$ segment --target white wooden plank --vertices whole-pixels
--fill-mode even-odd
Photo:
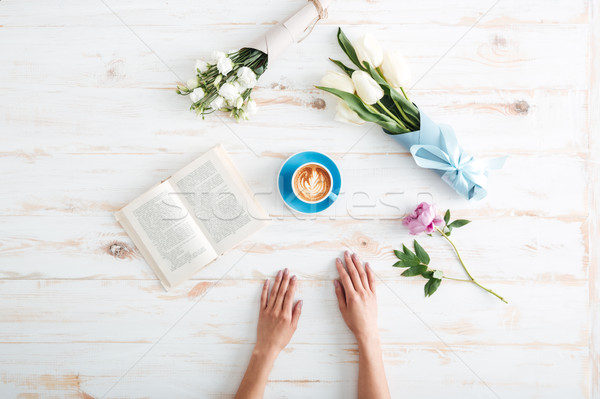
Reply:
[[[242,281],[192,281],[170,293],[164,292],[155,281],[67,281],[0,281],[2,300],[0,342],[11,343],[53,342],[57,343],[80,342],[136,342],[153,343],[188,311],[192,309],[162,341],[216,344],[254,342],[258,302],[262,280]],[[485,282],[511,302],[507,305],[477,287],[460,283],[444,282],[433,297],[423,298],[423,279],[404,279],[379,283],[378,292],[381,338],[385,344],[439,345],[440,339],[450,345],[547,347],[560,344],[563,351],[588,347],[589,322],[586,311],[588,298],[585,281],[568,285],[523,280],[520,284],[508,284],[498,280]],[[342,322],[331,281],[308,281],[301,278],[296,297],[304,300],[302,319],[292,342],[307,344],[351,344],[355,340]]]
[[[9,279],[157,279],[124,232],[110,214],[104,217],[19,217],[17,224],[14,217],[0,218],[0,278]],[[401,243],[411,244],[413,239],[398,220],[301,220],[274,220],[270,226],[195,275],[195,279],[220,279],[235,261],[243,256],[243,261],[226,275],[226,279],[253,279],[270,277],[282,266],[288,266],[304,279],[329,279],[334,277],[333,261],[346,248],[357,252],[377,268],[379,276],[383,278],[397,278],[400,271],[391,267],[395,260],[392,249],[401,247]],[[455,233],[453,238],[474,275],[483,280],[504,280],[518,284],[527,279],[567,285],[584,282],[587,277],[587,257],[584,230],[587,221],[539,218],[532,216],[501,216],[490,218],[477,216],[472,224]],[[432,266],[443,270],[450,276],[462,277],[463,273],[450,246],[441,238],[419,238],[433,259]],[[469,217],[470,215],[457,213],[455,217]]]
[[[583,385],[588,373],[585,366],[586,350],[577,350],[566,353],[547,348],[510,348],[500,347],[485,349],[464,346],[454,347],[453,351],[473,369],[477,376],[450,352],[436,345],[418,349],[409,345],[384,345],[384,360],[392,397],[436,397],[495,398],[490,388],[500,397],[523,398],[539,398],[586,397]],[[148,344],[26,344],[14,345],[0,344],[0,362],[3,370],[0,374],[0,396],[7,397],[80,398],[101,397],[122,375],[148,348]],[[247,359],[251,352],[251,345],[226,344],[217,346],[197,343],[185,344],[170,343],[158,345],[111,390],[107,398],[177,397],[182,398],[232,398],[242,376]],[[312,398],[316,397],[339,398],[355,397],[358,371],[356,347],[352,345],[296,345],[292,344],[280,356],[270,377],[265,397]]]

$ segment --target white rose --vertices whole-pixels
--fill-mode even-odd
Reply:
[[[252,115],[256,114],[257,110],[257,108],[256,104],[254,100],[249,100],[245,106],[244,105],[243,109],[246,115]]]
[[[353,43],[355,49],[360,62],[367,61],[374,69],[380,66],[383,60],[383,52],[381,46],[374,36],[370,34],[366,34],[355,43]]]
[[[220,73],[224,75],[227,75],[233,68],[233,63],[230,58],[226,57],[223,57],[217,61],[217,68]]]
[[[238,109],[242,107],[244,101],[243,97],[239,96],[235,102],[235,108],[237,108]]]
[[[346,74],[332,71],[328,71],[325,76],[324,75],[320,82],[320,85],[325,87],[337,89],[346,92],[350,93],[354,93],[355,89],[352,79]]]
[[[243,89],[247,89],[252,88],[256,85],[257,81],[256,76],[252,69],[247,67],[241,67],[237,72],[238,81],[240,85]]]
[[[224,98],[219,96],[213,100],[210,105],[210,107],[214,110],[219,110],[224,106],[225,102]]]
[[[209,65],[208,62],[204,61],[205,60],[198,59],[197,61],[196,59],[195,67],[198,72],[203,73],[207,70]]]
[[[393,51],[386,51],[383,57],[383,61],[381,67],[384,77],[389,84],[394,87],[405,87],[409,85],[411,80],[411,73],[409,65],[405,58],[399,52]]]
[[[192,90],[198,87],[199,86],[198,79],[196,78],[190,78],[186,83],[187,88],[190,90]]]
[[[216,64],[220,59],[226,57],[226,55],[224,52],[215,50],[211,53],[211,57],[210,60],[212,64]]]
[[[202,88],[199,87],[195,89],[189,95],[192,102],[195,103],[199,101],[203,98],[205,94]]]
[[[378,101],[383,97],[384,93],[382,89],[372,77],[366,72],[356,70],[352,75],[352,80],[356,89],[357,94],[365,103],[370,105],[374,104]]]
[[[357,113],[350,108],[345,102],[340,100],[336,106],[336,113],[334,119],[335,120],[340,122],[352,124],[361,125],[366,122],[360,118]]]
[[[236,99],[238,97],[239,93],[238,89],[232,84],[230,83],[223,83],[219,89],[219,95],[223,97],[225,100],[232,101]]]

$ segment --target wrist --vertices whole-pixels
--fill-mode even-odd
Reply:
[[[258,360],[265,361],[269,361],[273,362],[277,357],[280,352],[271,347],[267,347],[259,345],[255,345],[254,350],[253,348],[252,356]]]
[[[359,348],[359,350],[367,350],[376,349],[380,348],[380,338],[378,332],[373,334],[357,334],[356,337]]]

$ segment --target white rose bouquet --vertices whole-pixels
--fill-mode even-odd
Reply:
[[[424,114],[408,97],[404,89],[411,80],[409,65],[399,52],[385,51],[373,36],[367,34],[353,45],[340,28],[337,36],[339,45],[357,69],[352,68],[337,60],[331,59],[344,73],[328,72],[317,87],[338,97],[335,120],[355,124],[373,122],[383,127],[384,132],[390,135],[409,150],[418,166],[434,170],[457,192],[467,199],[481,199],[487,195],[488,170],[502,168],[505,158],[480,161],[467,154],[459,145],[452,127],[435,123]]]
[[[196,60],[196,76],[183,84],[177,86],[177,93],[189,97],[192,102],[190,109],[203,117],[217,111],[228,112],[229,116],[239,120],[246,119],[256,112],[256,104],[252,98],[252,90],[260,77],[266,70],[269,63],[286,48],[293,43],[299,42],[311,32],[314,25],[321,19],[326,18],[326,0],[310,0],[305,6],[283,23],[275,26],[265,35],[250,45],[239,50],[228,53],[214,51],[209,61]]]

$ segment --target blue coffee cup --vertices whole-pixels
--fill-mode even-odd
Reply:
[[[337,199],[341,191],[342,179],[340,171],[335,162],[329,157],[323,153],[312,151],[305,151],[293,155],[286,160],[279,171],[278,178],[278,190],[284,203],[294,211],[307,214],[312,214],[320,212],[330,207]],[[315,164],[321,167],[327,171],[331,180],[331,187],[327,194],[317,201],[309,201],[301,199],[295,191],[293,185],[294,177],[297,171],[307,164]]]

